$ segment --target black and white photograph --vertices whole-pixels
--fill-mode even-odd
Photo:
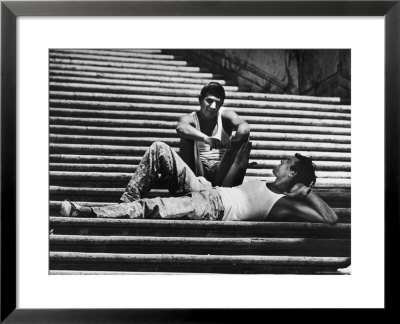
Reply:
[[[398,113],[400,1],[273,1],[97,1],[4,1],[1,5],[1,188],[1,321],[69,323],[105,322],[176,322],[183,315],[182,322],[237,322],[241,312],[247,322],[273,311],[340,309],[386,309],[396,305],[391,297],[397,277],[391,264],[398,237]]]
[[[49,56],[49,275],[195,274],[266,274],[351,275],[351,49],[219,49],[50,48]]]

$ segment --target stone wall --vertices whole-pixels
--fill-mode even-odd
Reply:
[[[307,95],[330,96],[338,96],[344,99],[350,100],[351,94],[351,87],[350,83],[351,77],[351,54],[350,50],[311,50],[307,51],[303,50],[297,53],[298,57],[299,79],[299,93]]]
[[[344,99],[350,100],[351,50],[328,50],[324,49],[316,50],[295,50],[273,49],[269,50],[257,49],[197,49],[195,50],[184,50],[184,55],[201,66],[209,68],[212,72],[222,73],[245,90],[261,92],[329,96],[338,96]]]

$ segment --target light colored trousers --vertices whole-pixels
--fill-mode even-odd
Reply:
[[[163,218],[165,219],[186,217],[190,219],[205,220],[220,220],[223,216],[224,210],[220,195],[216,189],[212,188],[211,183],[202,177],[196,177],[192,171],[174,151],[166,144],[162,142],[154,142],[147,150],[137,168],[120,199],[122,203],[100,207],[92,207],[93,211],[97,217],[106,218]],[[155,184],[160,182],[164,183],[167,187],[172,196],[180,196],[176,197],[161,198],[159,197],[150,199],[145,198]]]

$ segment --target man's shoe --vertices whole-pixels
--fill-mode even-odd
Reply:
[[[63,217],[93,217],[93,214],[91,208],[89,207],[78,205],[80,204],[73,203],[67,200],[65,200],[61,205],[60,212]]]

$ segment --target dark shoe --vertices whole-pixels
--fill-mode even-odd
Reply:
[[[89,207],[78,205],[80,204],[73,203],[67,200],[65,200],[61,205],[61,207],[60,212],[63,217],[93,217],[93,214],[91,208]]]

